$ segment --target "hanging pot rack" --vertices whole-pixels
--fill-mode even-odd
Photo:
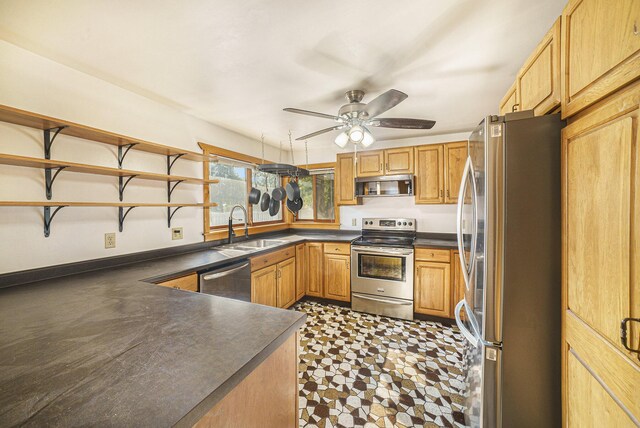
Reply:
[[[267,164],[261,164],[256,167],[259,171],[278,175],[282,177],[305,177],[309,175],[308,169],[298,167],[294,165],[282,163],[271,163]],[[293,164],[293,153],[291,139],[291,131],[289,131],[289,139],[291,151],[292,162]],[[280,161],[281,159],[281,145],[280,143]]]

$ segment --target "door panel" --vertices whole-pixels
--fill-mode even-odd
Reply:
[[[276,290],[277,286],[277,279],[276,277],[277,265],[274,265],[252,272],[251,277],[251,302],[271,306],[276,306],[277,304]]]
[[[444,149],[443,145],[428,145],[415,148],[415,202],[418,204],[440,204],[444,203]]]
[[[357,177],[379,176],[384,174],[383,161],[384,163],[384,155],[382,149],[377,151],[367,151],[358,153],[357,166]]]
[[[287,308],[296,301],[296,269],[295,258],[291,258],[277,264],[277,306],[283,308]]]
[[[451,293],[450,282],[450,265],[447,263],[437,263],[416,261],[414,294],[415,298],[415,312],[444,317],[451,317],[451,304],[450,297]]]
[[[305,292],[305,285],[307,281],[308,272],[307,267],[307,263],[305,259],[305,244],[297,244],[296,247],[296,300],[300,299],[304,296]]]
[[[324,265],[325,278],[324,297],[337,300],[350,301],[350,289],[349,285],[350,281],[350,256],[345,255],[325,254]]]
[[[445,203],[457,203],[457,199],[462,178],[462,172],[463,172],[467,156],[467,141],[450,143],[444,145],[445,167]]]
[[[308,275],[306,293],[308,295],[319,297],[323,297],[323,279],[324,275],[323,268],[323,243],[306,243],[306,258],[308,265]]]
[[[337,156],[335,182],[335,186],[336,200],[338,205],[354,205],[358,203],[355,197],[355,189],[354,185],[355,175],[354,153],[349,153],[347,154],[338,154]]]
[[[408,174],[413,174],[414,152],[413,147],[403,147],[405,148],[390,149],[384,150],[385,166],[385,175]]]
[[[505,95],[501,101],[499,108],[499,114],[501,115],[519,110],[517,87],[516,82],[514,82]]]

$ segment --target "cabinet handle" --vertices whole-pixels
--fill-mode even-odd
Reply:
[[[634,21],[633,30],[633,34],[636,36],[640,35],[639,34],[638,28],[637,21]]]
[[[625,349],[631,352],[640,354],[640,349],[631,349],[627,343],[627,324],[632,321],[640,323],[640,318],[625,318],[621,321],[620,330],[620,336],[621,342]]]
[[[172,287],[175,289],[179,289],[179,286],[176,285]]]
[[[513,105],[512,108],[512,112],[514,112],[518,111],[519,105],[519,103],[517,103]]]
[[[389,165],[387,162],[386,167],[387,172],[389,169]]]
[[[447,190],[447,198],[451,197],[450,196],[450,192],[451,191]]]
[[[444,194],[443,190],[440,190],[440,197],[443,197],[443,192]]]
[[[383,169],[383,163],[380,163],[380,171],[384,170]]]

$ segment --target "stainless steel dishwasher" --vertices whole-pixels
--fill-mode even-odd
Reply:
[[[250,302],[251,300],[251,277],[250,264],[249,260],[245,259],[238,262],[211,270],[200,274],[199,278],[200,292],[212,295]]]

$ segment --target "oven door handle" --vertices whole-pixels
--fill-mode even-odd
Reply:
[[[391,255],[408,256],[413,254],[413,250],[389,250],[376,247],[352,247],[352,251],[358,253],[363,253],[375,255]]]
[[[396,305],[413,305],[413,302],[409,301],[402,301],[390,300],[379,298],[366,296],[359,294],[354,294],[353,297],[359,298],[361,299],[374,301],[384,303]]]

